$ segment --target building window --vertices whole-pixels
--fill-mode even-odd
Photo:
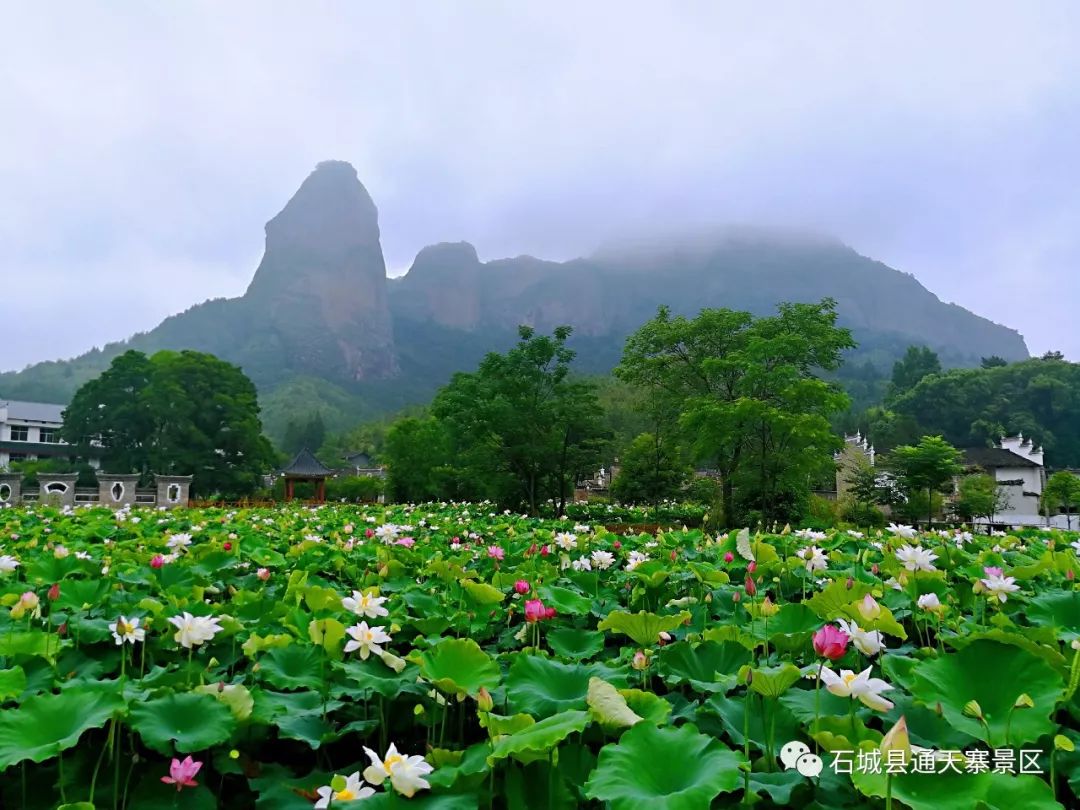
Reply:
[[[54,494],[63,494],[67,492],[68,488],[67,484],[60,482],[52,482],[47,484],[45,488],[47,493]]]
[[[28,457],[26,453],[11,453],[9,456],[9,461],[13,463],[27,460]]]
[[[0,484],[0,502],[7,502],[11,499],[12,493],[12,489],[10,485],[6,483],[2,483],[4,484]]]
[[[54,428],[41,428],[39,432],[40,436],[39,441],[42,443],[60,443],[59,431]]]
[[[24,426],[11,426],[10,441],[28,441],[29,431],[28,427]]]

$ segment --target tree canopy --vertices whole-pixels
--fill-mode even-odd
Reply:
[[[239,368],[206,353],[161,351],[148,358],[140,352],[130,351],[118,356],[102,375],[80,387],[64,414],[63,439],[77,445],[84,456],[91,440],[103,444],[102,466],[106,471],[194,475],[193,493],[249,494],[260,485],[260,477],[274,467],[276,457],[267,439],[263,436],[255,387]]]
[[[831,429],[828,418],[847,407],[849,399],[837,386],[820,378],[818,373],[837,369],[843,351],[855,345],[848,330],[836,326],[835,302],[827,299],[815,304],[781,304],[775,316],[755,318],[751,313],[720,309],[704,309],[696,318],[674,317],[666,307],[627,340],[617,377],[650,391],[656,412],[672,411],[679,414],[679,426],[696,458],[718,470],[722,481],[723,520],[729,525],[754,518],[772,520],[798,511],[794,501],[809,494],[811,476],[832,466],[832,454],[840,442]]]

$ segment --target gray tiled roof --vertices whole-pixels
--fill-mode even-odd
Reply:
[[[1007,467],[1038,467],[1039,465],[1032,461],[1009,450],[998,448],[982,448],[965,448],[963,452],[965,465],[976,466],[988,469]]]
[[[0,400],[0,408],[6,408],[8,412],[8,419],[52,423],[62,423],[62,413],[67,406],[58,404],[7,400]]]
[[[289,476],[301,476],[320,477],[333,475],[334,471],[321,463],[308,449],[304,447],[294,458],[290,464],[280,470],[281,474]]]

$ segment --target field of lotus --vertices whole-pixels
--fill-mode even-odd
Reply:
[[[480,505],[431,504],[412,507],[291,506],[278,509],[152,511],[9,509],[0,511],[0,805],[21,808],[294,808],[329,807],[682,809],[720,807],[1047,808],[1080,804],[1080,597],[1077,535],[1042,530],[987,536],[952,530],[920,534],[903,525],[872,533],[791,531],[713,536],[678,526],[654,535],[619,535],[619,526],[525,518]]]

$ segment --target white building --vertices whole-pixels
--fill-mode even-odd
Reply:
[[[62,413],[66,406],[56,404],[0,400],[0,469],[10,469],[12,463],[57,457],[68,458],[74,455],[72,447],[61,440]],[[97,459],[91,459],[90,464],[97,467]]]
[[[1041,499],[1047,476],[1044,461],[1044,448],[1035,446],[1032,441],[1019,434],[1013,437],[1004,437],[997,448],[969,448],[964,450],[964,463],[970,468],[979,468],[996,479],[999,489],[1006,495],[1006,504],[1003,510],[993,517],[995,523],[1020,526],[1043,526],[1050,525],[1065,528],[1065,515],[1054,516],[1049,519],[1041,514]]]

